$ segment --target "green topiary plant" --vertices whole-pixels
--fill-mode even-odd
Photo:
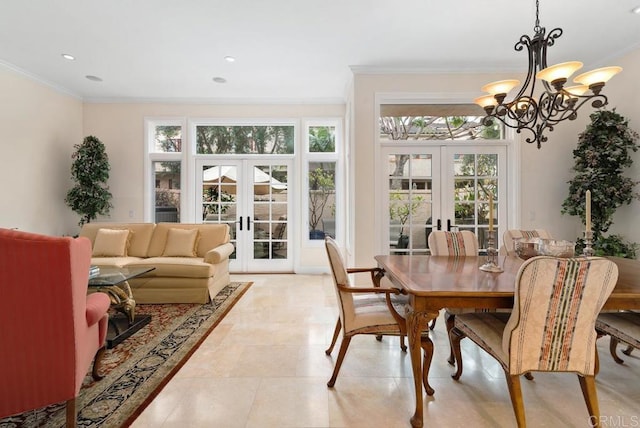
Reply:
[[[65,201],[71,209],[81,215],[80,226],[97,218],[97,215],[107,215],[112,207],[110,201],[112,196],[107,185],[110,167],[104,144],[97,137],[89,136],[84,139],[82,144],[73,145],[76,150],[72,156],[73,161],[71,169],[72,177],[76,184],[67,194]]]
[[[617,208],[624,204],[629,204],[640,196],[634,189],[639,182],[623,175],[624,170],[632,164],[631,152],[637,152],[638,133],[629,128],[627,119],[614,111],[600,110],[590,114],[591,122],[583,133],[579,135],[578,145],[573,152],[575,164],[572,169],[576,175],[570,182],[569,195],[562,204],[562,213],[579,216],[585,224],[585,192],[591,189],[591,214],[594,248],[597,255],[618,255],[623,254],[627,257],[634,258],[637,244],[627,243],[620,235],[604,236],[613,222],[613,216]],[[578,238],[577,251],[583,246],[583,240]]]

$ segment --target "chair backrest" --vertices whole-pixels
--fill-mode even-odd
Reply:
[[[595,324],[598,314],[614,288],[618,278],[618,267],[610,260],[602,258],[557,258],[545,256],[538,256],[525,261],[517,274],[513,309],[503,334],[503,351],[509,355],[509,374],[522,374],[529,371],[556,371],[575,372],[585,375],[594,375],[596,334]]]
[[[514,240],[522,238],[527,239],[532,238],[551,239],[552,237],[547,230],[543,229],[523,230],[515,229],[511,229],[504,232],[503,237],[503,247],[507,255],[515,255]]]
[[[432,231],[428,239],[428,243],[431,255],[438,256],[478,256],[478,241],[476,236],[473,232],[466,230],[454,232],[444,231]]]
[[[327,236],[325,239],[325,246],[332,272],[336,294],[339,304],[340,318],[343,325],[346,329],[350,326],[355,316],[355,311],[352,293],[342,292],[339,290],[338,285],[348,287],[352,286],[346,269],[341,251],[336,242],[333,238]]]
[[[0,301],[0,347],[0,415],[10,414],[11,410],[36,408],[75,397],[86,374],[86,367],[79,369],[76,364],[79,359],[76,343],[77,336],[87,328],[86,311],[87,287],[91,256],[91,244],[88,238],[54,237],[13,230],[0,229],[0,284],[3,292]]]

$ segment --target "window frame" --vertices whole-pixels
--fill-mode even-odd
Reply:
[[[335,191],[334,195],[335,201],[335,238],[340,242],[344,242],[345,226],[345,201],[344,160],[342,154],[344,150],[344,134],[342,118],[324,118],[320,119],[311,119],[303,120],[301,130],[303,134],[301,140],[303,145],[302,166],[301,170],[303,179],[301,189],[302,222],[300,226],[303,244],[306,247],[319,247],[324,245],[324,239],[310,239],[310,225],[309,180],[310,164],[323,162],[335,164],[335,175],[334,179]],[[335,147],[334,152],[311,152],[310,147],[310,129],[314,127],[333,127],[335,131]]]

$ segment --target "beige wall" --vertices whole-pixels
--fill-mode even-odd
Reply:
[[[371,191],[371,183],[375,181],[374,137],[377,119],[374,114],[376,93],[420,93],[431,98],[458,98],[467,96],[470,101],[474,95],[480,95],[479,88],[488,82],[515,77],[501,74],[416,74],[380,75],[379,74],[355,74],[353,95],[354,139],[354,204],[355,232],[352,251],[356,265],[371,265],[373,256],[381,249],[376,247],[374,217],[369,214],[375,210],[375,196]],[[520,193],[522,197],[520,205],[520,224],[511,226],[526,228],[547,228],[556,238],[573,240],[581,234],[580,219],[560,214],[562,202],[568,195],[568,181],[572,178],[573,154],[578,135],[585,127],[593,110],[590,106],[585,106],[575,121],[562,123],[552,132],[547,133],[549,139],[539,151],[534,144],[520,143],[521,161]],[[610,99],[611,107],[619,106],[617,111],[630,119],[632,127],[640,130],[640,106],[637,101],[640,88],[634,79],[640,70],[640,50],[624,57],[619,62],[626,70],[604,88]],[[640,213],[640,205],[636,201],[632,206],[620,208],[615,218],[614,232],[623,234],[635,242],[640,242],[640,231],[636,228],[633,213]],[[640,154],[636,154],[634,168],[629,174],[639,180]],[[625,89],[631,87],[631,91]]]
[[[0,128],[2,132],[0,147],[3,162],[0,171],[1,194],[0,227],[17,228],[22,230],[53,235],[74,234],[80,217],[64,204],[65,195],[72,185],[70,170],[73,145],[81,143],[83,138],[82,123],[82,102],[77,98],[65,94],[25,76],[0,64]]]

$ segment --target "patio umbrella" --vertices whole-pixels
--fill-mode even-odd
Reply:
[[[237,186],[233,184],[237,183],[237,172],[238,168],[234,166],[215,166],[203,171],[203,186],[213,186],[222,185],[221,190],[229,194],[236,194]],[[256,167],[254,167],[254,175],[253,179],[254,189],[254,194],[259,195],[268,194],[270,187],[272,192],[280,192],[287,189],[287,184],[283,183]]]

